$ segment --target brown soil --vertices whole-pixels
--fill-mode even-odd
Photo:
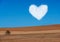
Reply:
[[[51,34],[47,33],[49,34],[30,34],[18,35],[4,35],[0,36],[0,42],[60,42],[60,33],[52,33],[54,34],[50,33]]]
[[[48,26],[40,26],[30,27],[26,27],[18,28],[20,27],[16,28],[0,28],[0,42],[60,42],[60,25],[50,25]],[[11,34],[10,35],[10,33],[11,33]],[[1,36],[1,34],[2,34],[2,35]]]
[[[60,30],[60,24],[58,25],[53,25],[43,26],[39,26],[27,27],[21,27],[9,28],[0,28],[0,31],[4,31],[8,30],[13,31],[39,31],[50,30]]]

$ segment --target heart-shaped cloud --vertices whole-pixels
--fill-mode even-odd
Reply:
[[[46,5],[41,5],[38,7],[35,5],[31,5],[29,8],[29,12],[30,12],[32,16],[39,20],[41,20],[46,14],[48,10],[48,6]]]

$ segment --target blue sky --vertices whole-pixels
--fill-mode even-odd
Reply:
[[[40,26],[47,25],[56,24],[60,24],[60,0],[0,0],[0,27],[20,27],[33,26]],[[31,4],[35,4],[37,6],[41,6],[39,5],[44,4],[48,5],[48,11],[46,15],[39,21],[35,18],[29,13],[29,7]]]

